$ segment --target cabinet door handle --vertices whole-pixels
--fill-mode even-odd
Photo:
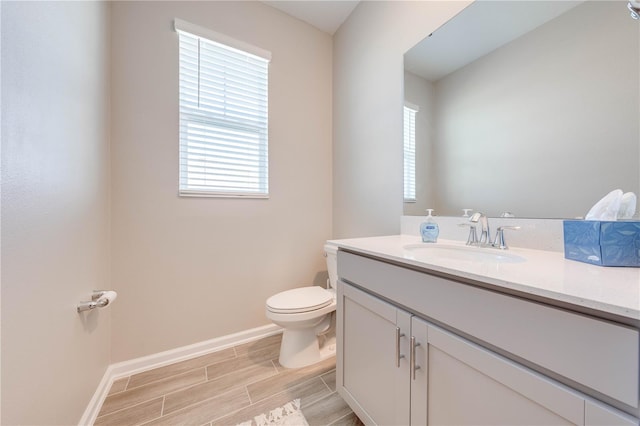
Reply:
[[[400,338],[405,336],[405,334],[400,332],[401,331],[400,327],[396,327],[395,342],[396,340],[396,367],[399,368],[400,366],[400,359],[405,357],[404,356],[400,354]]]
[[[410,357],[410,373],[413,381],[414,380],[416,379],[416,373],[415,375],[416,370],[420,369],[420,366],[416,366],[416,359],[415,350],[417,346],[420,346],[420,342],[416,342],[416,340],[415,336],[412,336],[410,340],[411,340]]]

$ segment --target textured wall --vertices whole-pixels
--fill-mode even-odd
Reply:
[[[109,177],[108,128],[108,8],[104,2],[2,2],[2,235],[2,424],[73,424],[79,421],[109,362],[110,332],[109,310],[95,311],[83,316],[76,313],[76,303],[89,298],[92,290],[108,286],[109,225],[108,186]]]

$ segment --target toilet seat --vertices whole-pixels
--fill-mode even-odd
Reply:
[[[307,312],[317,310],[329,305],[334,301],[334,294],[326,289],[316,286],[297,288],[281,292],[269,298],[266,303],[268,310],[275,313],[290,314]]]

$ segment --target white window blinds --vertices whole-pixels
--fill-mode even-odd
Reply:
[[[404,202],[416,202],[416,166],[415,143],[415,130],[416,114],[418,110],[418,106],[405,106],[404,109]]]
[[[179,194],[189,196],[268,197],[268,73],[269,53],[216,33],[176,19],[175,28],[179,35],[179,155],[180,159]]]

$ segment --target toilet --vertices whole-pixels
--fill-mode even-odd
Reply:
[[[337,246],[327,243],[324,247],[326,256],[329,279],[327,289],[317,286],[312,286],[297,288],[281,292],[267,299],[266,304],[266,316],[273,322],[284,329],[280,351],[279,363],[286,368],[298,368],[313,364],[335,355],[335,325],[337,266]]]

